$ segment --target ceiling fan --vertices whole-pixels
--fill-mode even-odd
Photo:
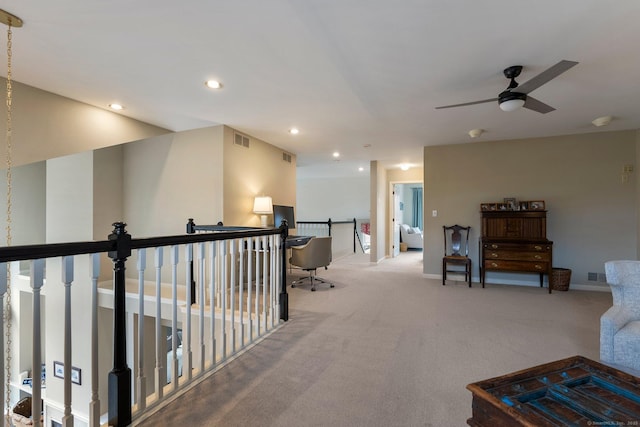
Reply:
[[[519,85],[514,79],[519,76],[523,67],[520,65],[511,66],[503,70],[505,77],[511,80],[509,86],[495,98],[452,105],[435,107],[441,109],[465,106],[498,101],[500,108],[504,111],[513,111],[522,107],[545,114],[556,109],[528,95],[531,92],[579,63],[574,61],[562,60],[536,76],[521,85]]]

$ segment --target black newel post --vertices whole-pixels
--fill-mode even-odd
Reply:
[[[358,235],[357,231],[357,227],[356,218],[353,218],[353,226],[354,224],[353,231],[353,252],[356,253],[356,238]]]
[[[190,303],[195,305],[196,301],[196,285],[194,273],[194,263],[193,258],[189,263],[190,272],[191,276],[191,299]],[[194,223],[193,218],[189,218],[186,228],[186,234],[195,234],[195,228],[196,224]]]
[[[328,236],[332,236],[331,230],[332,228],[332,222],[331,218],[329,218],[327,223],[328,225]]]
[[[282,264],[281,271],[282,269],[281,280],[281,291],[279,296],[280,308],[280,318],[284,321],[288,321],[288,307],[287,280],[286,274],[287,266],[287,256],[286,241],[288,234],[288,225],[286,220],[283,220],[280,227],[281,237],[281,250]]]
[[[131,371],[126,362],[126,329],[125,286],[125,266],[126,260],[131,254],[131,237],[125,230],[126,223],[116,222],[112,234],[108,235],[108,240],[115,241],[115,250],[108,253],[114,264],[113,286],[114,290],[114,307],[113,311],[114,321],[114,363],[113,368],[108,377],[108,425],[119,427],[131,425]]]

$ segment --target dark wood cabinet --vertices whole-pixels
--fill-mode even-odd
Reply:
[[[481,211],[480,272],[480,278],[483,288],[485,283],[485,276],[487,271],[538,273],[540,278],[540,284],[542,288],[545,273],[550,277],[552,270],[552,247],[553,243],[546,238],[546,211]],[[552,290],[549,285],[549,294]]]

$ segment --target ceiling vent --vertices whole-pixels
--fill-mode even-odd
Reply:
[[[292,155],[288,153],[284,152],[283,151],[282,157],[283,161],[285,161],[289,163],[291,163],[292,159]]]
[[[247,136],[236,132],[234,135],[234,143],[239,146],[246,147],[244,148],[249,148],[250,144],[250,138]]]

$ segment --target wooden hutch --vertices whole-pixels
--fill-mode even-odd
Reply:
[[[546,213],[544,201],[514,202],[506,203],[481,203],[480,274],[480,281],[484,288],[486,271],[538,273],[540,278],[540,287],[543,287],[544,275],[551,277],[552,269],[552,248],[553,242],[546,239]],[[553,288],[549,286],[549,294]]]

